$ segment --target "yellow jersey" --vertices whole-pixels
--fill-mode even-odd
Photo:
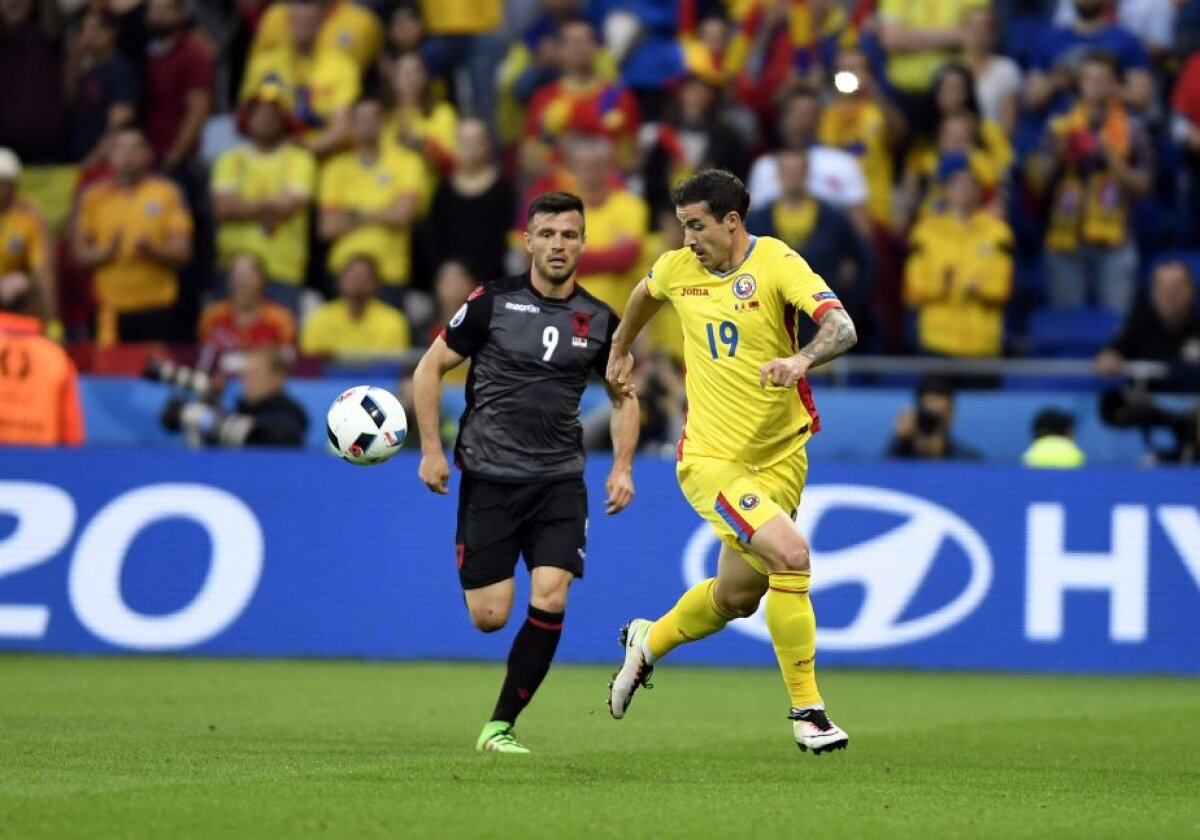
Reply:
[[[949,31],[960,25],[964,13],[970,8],[988,8],[991,0],[881,0],[878,9],[879,17],[884,21],[930,30]],[[908,93],[924,93],[938,68],[954,57],[955,51],[934,49],[892,54],[887,57],[886,73],[888,80],[897,88]]]
[[[760,385],[760,367],[771,360],[796,354],[796,316],[801,311],[816,322],[830,309],[843,307],[833,292],[796,252],[778,239],[762,236],[751,239],[751,247],[740,265],[723,274],[705,269],[687,247],[660,256],[646,279],[650,296],[672,303],[683,325],[688,411],[677,457],[709,457],[766,468],[796,453],[821,425],[807,380],[802,378],[794,390]]]
[[[376,16],[370,11],[346,0],[333,3],[323,20],[317,37],[316,48],[317,52],[336,51],[344,54],[352,60],[360,72],[366,70],[374,60],[383,43],[383,30]],[[283,47],[290,47],[294,43],[290,32],[286,2],[275,2],[265,12],[258,27],[252,47],[252,58],[261,53]]]
[[[45,223],[39,213],[23,201],[18,200],[6,211],[0,212],[0,274],[16,271],[29,272],[38,272],[47,268],[49,253],[49,241]]]
[[[96,295],[101,305],[114,312],[129,312],[171,306],[177,298],[178,282],[175,270],[140,254],[137,246],[141,239],[162,246],[170,235],[178,234],[191,237],[193,229],[193,221],[179,190],[170,180],[157,176],[147,176],[131,187],[124,187],[112,180],[100,182],[89,188],[82,196],[78,216],[78,223],[91,243],[107,247],[119,236],[119,245],[114,259],[96,268],[93,275]]]
[[[318,200],[320,209],[337,209],[362,213],[375,212],[385,209],[403,196],[409,195],[419,202],[424,178],[423,161],[416,154],[401,147],[384,147],[373,163],[364,162],[357,152],[345,152],[329,160],[322,169]],[[411,263],[411,229],[399,229],[379,224],[369,224],[357,228],[337,238],[330,249],[328,266],[335,275],[356,255],[367,255],[376,262],[382,282],[397,285],[408,283]]]
[[[603,202],[585,206],[585,223],[586,247],[598,253],[623,243],[631,249],[637,262],[622,271],[614,271],[602,264],[584,269],[588,264],[587,249],[581,261],[578,279],[583,288],[619,313],[642,275],[642,244],[645,240],[649,217],[649,210],[644,200],[633,193],[623,189],[609,191]]]
[[[498,29],[503,23],[503,0],[422,0],[421,6],[423,18],[431,36],[482,34]]]
[[[213,193],[233,194],[246,201],[261,201],[292,196],[309,200],[314,194],[316,168],[315,157],[304,148],[290,143],[285,143],[265,153],[252,144],[244,144],[225,152],[216,160],[211,183]],[[273,280],[297,284],[303,281],[308,255],[308,210],[301,210],[282,222],[269,227],[257,221],[225,221],[218,224],[217,239],[218,259],[224,268],[237,253],[247,252],[255,255],[264,263],[268,276]]]
[[[250,59],[244,76],[240,97],[243,101],[257,94],[266,82],[282,85],[292,97],[288,108],[309,131],[324,127],[338,111],[351,107],[360,94],[360,73],[354,62],[342,53],[335,51],[318,51],[311,55],[303,55],[286,46],[256,54]]]
[[[947,213],[930,213],[918,221],[911,234],[912,253],[905,266],[904,289],[905,302],[918,311],[918,339],[922,349],[948,356],[969,357],[992,357],[1000,355],[1003,349],[1004,309],[1012,293],[1013,267],[1013,234],[1005,221],[981,209],[965,221]]]
[[[818,138],[820,143],[844,150],[860,160],[868,188],[867,210],[871,219],[879,225],[889,227],[892,219],[893,163],[886,119],[881,108],[873,102],[839,96],[824,109],[819,123]]]
[[[411,336],[409,324],[403,313],[384,302],[374,299],[368,302],[360,319],[353,318],[346,300],[336,299],[324,304],[311,313],[304,322],[300,343],[301,352],[308,355],[365,355],[397,352],[411,348]]]

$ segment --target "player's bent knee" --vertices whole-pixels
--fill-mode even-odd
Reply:
[[[757,610],[762,596],[761,592],[742,591],[725,593],[718,589],[714,594],[714,599],[719,607],[728,613],[740,618],[752,616]]]
[[[498,631],[506,625],[508,616],[508,611],[485,606],[470,610],[471,621],[477,629],[485,633],[490,633]]]
[[[785,571],[806,572],[810,570],[810,550],[807,541],[799,537],[794,544],[787,546],[781,554],[780,561]]]

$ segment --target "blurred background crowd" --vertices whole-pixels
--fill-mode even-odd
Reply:
[[[319,376],[333,361],[395,354],[426,345],[477,284],[526,267],[520,235],[529,198],[550,188],[576,191],[587,205],[587,250],[578,270],[581,284],[618,310],[656,256],[682,243],[668,193],[676,180],[713,165],[739,174],[751,190],[750,232],[780,238],[800,252],[839,294],[859,328],[858,354],[939,359],[1082,357],[1102,376],[1118,375],[1132,359],[1170,364],[1170,390],[1196,390],[1200,346],[1200,0],[569,0],[0,0],[0,276],[24,275],[19,301],[85,373],[139,373],[160,346],[206,375],[241,371],[248,350],[267,348],[263,371]],[[648,429],[668,441],[682,420],[682,358],[678,324],[665,312],[647,334],[642,370]],[[999,384],[998,376],[925,381],[918,401],[965,384]],[[899,437],[920,429],[919,405],[896,422]]]

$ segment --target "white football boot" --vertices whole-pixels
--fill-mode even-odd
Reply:
[[[653,671],[653,666],[647,663],[642,648],[642,644],[653,622],[645,619],[636,618],[620,629],[619,641],[625,652],[623,665],[609,684],[610,693],[608,703],[613,718],[620,719],[624,717],[633,696],[639,687],[653,688],[648,681]]]
[[[846,748],[849,740],[848,734],[833,723],[823,709],[810,708],[805,710],[793,709],[788,718],[793,721],[795,742],[801,751],[811,751],[816,755]]]

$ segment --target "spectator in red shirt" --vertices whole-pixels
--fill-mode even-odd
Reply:
[[[1188,174],[1188,193],[1191,223],[1185,230],[1185,244],[1190,247],[1200,247],[1200,52],[1195,52],[1184,66],[1172,95],[1173,133],[1180,149],[1181,157]]]
[[[618,151],[618,160],[623,170],[628,171],[634,162],[639,119],[636,101],[632,92],[618,83],[602,77],[597,68],[598,45],[595,30],[586,20],[576,19],[563,24],[560,30],[561,49],[558,54],[563,75],[557,80],[544,87],[535,94],[528,109],[521,152],[523,169],[532,177],[544,175],[551,161],[551,152],[557,139],[566,132],[603,136],[613,141]]]
[[[202,313],[197,331],[200,342],[215,352],[235,352],[263,346],[290,346],[295,344],[296,330],[293,316],[287,308],[265,299],[266,276],[262,266],[254,255],[240,254],[232,259],[228,275],[229,299],[208,305]]]
[[[146,19],[150,38],[147,48],[143,111],[147,138],[165,172],[173,172],[192,159],[198,148],[204,124],[212,112],[212,92],[214,72],[213,50],[204,38],[192,30],[183,0],[149,0]]]

